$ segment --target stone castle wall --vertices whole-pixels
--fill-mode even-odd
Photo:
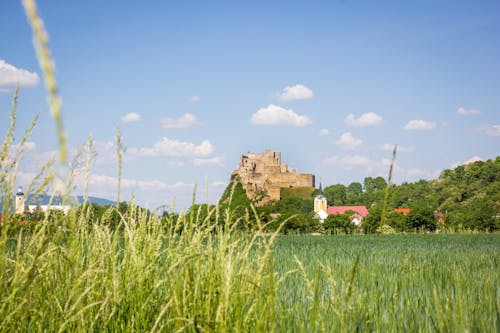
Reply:
[[[297,174],[295,170],[289,171],[287,164],[282,162],[280,152],[266,151],[258,154],[254,153],[248,153],[240,158],[239,168],[233,172],[233,175],[237,175],[245,190],[249,198],[262,205],[270,201],[280,201],[280,188],[289,187],[315,187],[315,177],[311,174]]]

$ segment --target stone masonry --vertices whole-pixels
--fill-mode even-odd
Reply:
[[[246,191],[247,197],[252,200],[258,205],[263,205],[271,201],[280,201],[280,188],[299,187],[315,187],[315,176],[312,174],[297,174],[295,170],[289,171],[286,163],[281,162],[281,153],[267,150],[262,153],[248,153],[240,158],[239,168],[233,172],[232,176],[236,175]]]

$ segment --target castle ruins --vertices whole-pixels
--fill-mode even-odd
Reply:
[[[248,153],[240,158],[239,168],[232,173],[233,176],[237,176],[239,181],[245,190],[248,198],[252,200],[258,205],[263,205],[271,201],[280,201],[280,188],[301,187],[315,187],[315,176],[312,174],[297,174],[295,170],[289,171],[287,164],[281,161],[281,153],[267,150],[262,153]]]

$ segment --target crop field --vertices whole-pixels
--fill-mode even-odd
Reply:
[[[82,224],[71,214],[63,221],[51,221],[26,232],[3,229],[0,247],[0,331],[115,331],[220,332],[233,331],[282,332],[383,331],[497,332],[498,324],[498,295],[500,234],[461,235],[315,236],[242,235],[226,227],[191,225],[188,220],[182,227],[178,224],[167,227],[155,218],[140,222],[124,219],[119,229],[112,231],[106,226]]]
[[[395,332],[424,331],[456,332],[460,331],[495,332],[498,327],[498,307],[500,302],[497,282],[500,276],[498,266],[500,243],[500,235],[397,235],[375,236],[281,236],[274,251],[275,267],[279,273],[299,269],[285,279],[277,292],[278,308],[282,307],[281,331],[293,330],[302,331],[391,331]]]

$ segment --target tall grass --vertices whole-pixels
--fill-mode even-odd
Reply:
[[[121,219],[120,230],[111,231],[107,226],[85,223],[87,212],[73,212],[61,220],[38,225],[31,234],[19,233],[16,239],[3,237],[0,246],[1,269],[0,308],[0,331],[33,330],[37,331],[82,330],[143,331],[147,330],[186,331],[273,330],[274,322],[272,315],[275,280],[271,247],[275,238],[239,237],[225,227],[207,224],[195,225],[182,218],[162,223],[158,218],[135,213],[136,207],[132,205]]]

